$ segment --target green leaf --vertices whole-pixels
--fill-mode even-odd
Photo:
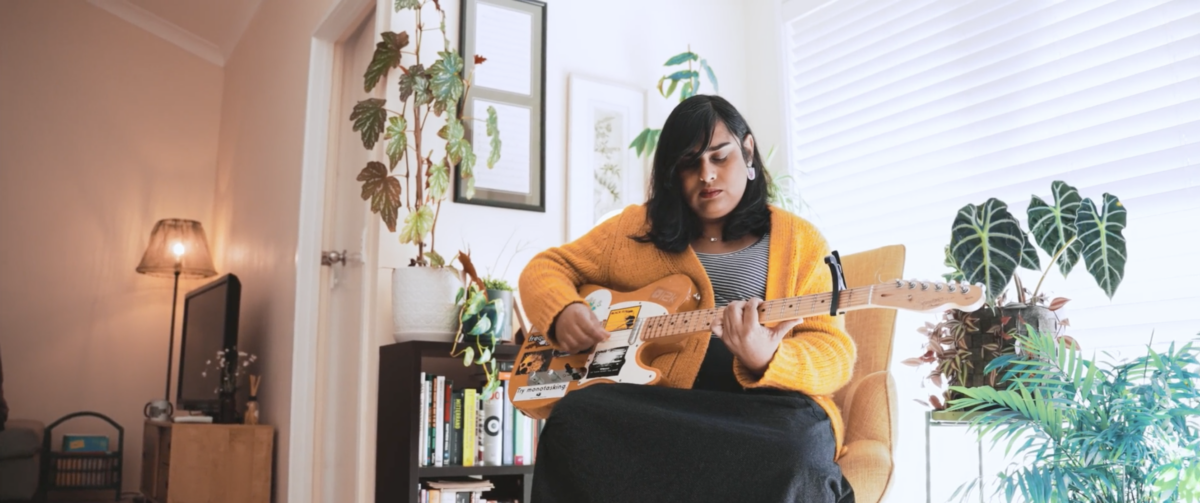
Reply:
[[[682,80],[689,81],[698,77],[699,73],[694,70],[681,70],[672,74],[667,77],[669,80],[676,81]]]
[[[1061,181],[1055,181],[1051,184],[1055,205],[1050,205],[1035,194],[1032,198],[1027,212],[1030,230],[1040,248],[1052,257],[1063,251],[1057,262],[1064,277],[1068,275],[1081,256],[1082,243],[1076,240],[1076,221],[1082,200],[1076,188]]]
[[[364,75],[364,91],[369,92],[375,88],[379,81],[392,69],[400,65],[401,59],[401,51],[409,42],[409,35],[405,32],[396,33],[392,32],[385,32],[381,34],[382,40],[376,44],[376,48],[371,61]]]
[[[1027,241],[1017,220],[1007,209],[1007,204],[992,197],[982,205],[967,205],[961,208],[952,226],[951,253],[969,283],[983,283],[990,298],[996,298],[1002,293],[1013,276]]]
[[[681,90],[680,101],[682,101],[693,96],[695,92],[693,88],[693,83],[689,80],[690,81],[685,82]]]
[[[461,75],[463,67],[463,59],[454,51],[442,51],[438,53],[441,57],[430,68],[431,79],[430,86],[435,101],[434,108],[434,113],[440,116],[445,109],[457,103],[464,91],[464,85]]]
[[[444,258],[438,253],[432,250],[425,253],[426,258],[428,258],[430,266],[435,267],[442,267],[446,264]],[[455,303],[457,304],[457,299]]]
[[[400,10],[407,9],[421,9],[421,0],[395,0],[395,11],[399,12]]]
[[[421,64],[415,64],[406,69],[406,73],[399,78],[399,97],[401,101],[407,100],[411,96],[413,97],[414,105],[419,106],[426,105],[433,101],[433,96],[430,90],[430,77]]]
[[[387,113],[384,107],[387,100],[372,98],[365,100],[359,101],[353,109],[350,119],[354,124],[353,131],[361,133],[363,144],[368,149],[373,149],[380,135],[383,131]]]
[[[463,362],[463,366],[466,367],[470,366],[474,358],[474,348],[469,346],[468,345],[464,351]]]
[[[1116,196],[1106,193],[1103,196],[1103,209],[1099,212],[1090,198],[1083,200],[1076,221],[1078,239],[1083,245],[1082,253],[1088,270],[1111,300],[1123,278],[1126,256],[1126,243],[1122,232],[1126,225],[1126,210]]]
[[[641,158],[644,149],[645,149],[648,136],[651,131],[652,130],[648,128],[641,131],[634,139],[628,147],[635,149],[636,155]]]
[[[717,79],[713,70],[707,63],[707,61],[702,59],[700,62],[701,67],[705,72],[709,80],[714,88],[714,93],[719,93],[719,87]]]
[[[448,190],[449,184],[449,170],[443,161],[431,165],[428,169],[427,176],[428,189],[430,196],[433,200],[438,201],[442,200],[445,196]]]
[[[407,135],[406,133],[407,123],[405,118],[401,116],[395,116],[388,119],[388,126],[385,132],[385,138],[388,142],[386,149],[386,153],[389,159],[389,170],[394,170],[396,166],[404,154],[407,148]]]
[[[943,274],[943,278],[948,282],[954,281],[957,282],[963,282],[965,277],[955,261],[954,257],[951,253],[949,244],[944,247],[944,265],[952,269],[950,273]]]
[[[646,141],[646,147],[645,149],[646,157],[652,158],[656,150],[658,141],[661,133],[661,129],[654,129],[649,131],[649,134]]]
[[[1024,240],[1020,263],[1020,267],[1036,271],[1040,271],[1041,267],[1037,251],[1027,234],[1022,231],[1022,237]]]
[[[491,323],[489,319],[485,317],[480,317],[472,328],[469,332],[470,335],[477,336],[481,336],[486,334],[491,327]]]
[[[492,360],[491,350],[485,347],[481,352],[479,356],[476,360],[476,363],[482,365]],[[484,332],[487,332],[486,328]],[[484,335],[482,334],[476,334],[479,335]]]
[[[464,141],[466,149],[462,157],[462,161],[458,166],[460,176],[465,182],[464,196],[468,199],[473,199],[475,192],[475,182],[473,174],[473,169],[476,163],[476,157],[470,144]]]
[[[363,182],[361,197],[365,200],[370,199],[372,212],[379,214],[387,225],[390,232],[395,232],[400,202],[401,187],[398,179],[388,175],[388,168],[380,162],[372,161],[358,174],[356,180]]]
[[[689,51],[687,52],[681,53],[670,58],[663,66],[671,66],[678,65],[684,63],[688,61],[695,61],[698,59],[698,55]]]
[[[423,243],[429,232],[431,232],[434,220],[434,213],[430,205],[426,204],[420,206],[417,210],[409,213],[404,220],[404,224],[399,237],[400,243]]]
[[[498,119],[496,111],[492,105],[487,108],[486,134],[490,139],[490,150],[487,162],[488,169],[492,169],[500,159],[502,147],[498,126]]]
[[[678,80],[671,80],[670,84],[665,94],[662,95],[666,98],[669,98],[674,92],[679,82]]]

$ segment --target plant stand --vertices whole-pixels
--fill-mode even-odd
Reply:
[[[930,440],[932,427],[959,426],[968,426],[974,414],[962,411],[925,411],[925,439],[926,471],[925,475],[926,489],[926,503],[932,503],[932,490],[931,445]],[[977,441],[978,479],[980,502],[984,503],[982,440]]]

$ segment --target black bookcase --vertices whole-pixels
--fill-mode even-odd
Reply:
[[[375,503],[417,502],[420,480],[481,475],[494,483],[496,489],[484,494],[489,499],[518,499],[523,503],[529,503],[532,488],[533,466],[461,466],[421,467],[418,463],[419,435],[426,433],[420,424],[421,395],[420,374],[428,365],[439,360],[457,360],[450,357],[451,344],[443,342],[413,341],[388,345],[380,347],[377,424],[376,429],[376,474]],[[499,345],[496,351],[497,359],[510,360],[515,358],[519,348],[514,345]]]

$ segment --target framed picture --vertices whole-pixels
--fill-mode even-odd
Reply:
[[[545,212],[545,157],[544,153],[546,4],[536,0],[462,0],[459,46],[464,60],[464,75],[473,75],[473,81],[463,106],[464,115],[475,120],[464,121],[464,135],[473,145],[477,160],[474,170],[475,193],[470,199],[458,169],[454,175],[454,202]],[[484,121],[489,106],[496,110],[501,143],[500,159],[491,170],[485,165],[491,150],[485,131]],[[487,58],[480,65],[475,63],[475,55]]]
[[[568,240],[577,239],[605,218],[618,212],[629,204],[639,204],[645,201],[648,178],[644,163],[629,146],[635,137],[646,127],[645,108],[646,92],[639,88],[606,82],[572,74],[569,79],[568,206]]]

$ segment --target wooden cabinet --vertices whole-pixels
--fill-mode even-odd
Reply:
[[[226,425],[145,421],[144,426],[141,491],[148,501],[155,503],[269,503],[271,494],[273,441],[274,432],[271,426]]]

